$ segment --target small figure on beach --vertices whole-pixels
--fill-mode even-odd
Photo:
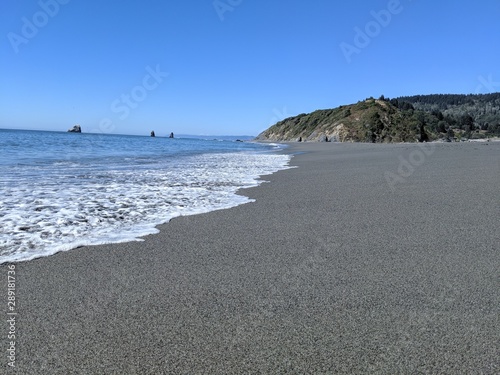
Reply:
[[[169,136],[169,138],[174,138],[174,134],[172,131]]]
[[[153,131],[151,131],[151,137],[155,137],[155,132]]]

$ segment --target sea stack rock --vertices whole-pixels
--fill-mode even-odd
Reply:
[[[68,130],[68,132],[81,133],[81,129],[80,125],[76,125],[74,126]]]

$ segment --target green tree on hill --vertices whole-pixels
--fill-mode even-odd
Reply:
[[[437,131],[441,133],[446,133],[447,131],[447,123],[444,121],[439,121],[437,128]]]

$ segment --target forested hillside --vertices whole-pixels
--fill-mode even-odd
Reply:
[[[500,93],[490,93],[492,94],[468,95],[445,94],[427,95],[420,95],[396,98],[397,102],[406,102],[411,104],[417,110],[421,110],[427,113],[433,114],[438,120],[438,124],[434,121],[430,121],[430,126],[442,130],[443,127],[467,131],[472,128],[475,131],[479,130],[483,131],[475,134],[485,134],[496,135],[500,134]],[[439,121],[444,121],[444,124],[439,125]]]
[[[303,114],[285,119],[272,126],[257,137],[258,140],[289,141],[293,140],[306,141],[345,141],[382,143],[429,141],[441,139],[451,141],[455,140],[494,137],[500,135],[500,93],[483,95],[432,95],[405,97],[390,99],[382,96],[378,99],[370,98],[351,105],[341,106],[334,109],[318,110],[308,114]]]

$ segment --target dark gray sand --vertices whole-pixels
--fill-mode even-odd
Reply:
[[[499,355],[500,328],[499,319],[499,230],[500,143],[484,143],[440,144],[422,149],[419,145],[294,144],[289,151],[308,151],[294,157],[291,164],[300,167],[264,177],[269,183],[240,192],[257,201],[231,209],[176,219],[160,227],[161,233],[139,242],[82,248],[17,265],[16,374],[363,374],[500,374]],[[8,368],[5,349],[0,372],[15,373]],[[7,325],[4,321],[3,344],[7,350]],[[6,280],[7,269],[3,265],[0,269]]]

